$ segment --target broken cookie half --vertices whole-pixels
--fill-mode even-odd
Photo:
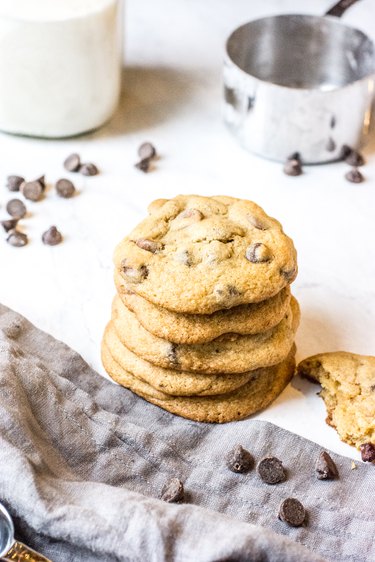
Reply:
[[[327,423],[335,428],[343,441],[360,449],[364,461],[375,462],[375,357],[359,355],[346,352],[333,352],[320,354],[307,358],[298,365],[297,372],[302,377],[314,382],[320,383],[322,387],[320,394],[324,401],[327,409]]]

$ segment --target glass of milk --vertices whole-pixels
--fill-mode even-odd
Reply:
[[[111,117],[118,103],[121,83],[122,49],[122,17],[121,0],[0,0],[0,130],[11,133],[39,137],[58,138],[76,135],[98,128]]]

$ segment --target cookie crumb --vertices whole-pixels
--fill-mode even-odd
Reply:
[[[351,470],[353,470],[357,469],[357,466],[353,460],[351,462]]]

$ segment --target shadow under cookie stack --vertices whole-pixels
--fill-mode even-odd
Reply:
[[[243,418],[268,406],[282,391],[292,378],[295,368],[295,350],[294,339],[300,316],[298,303],[291,294],[289,285],[297,275],[296,253],[291,239],[285,235],[279,222],[267,216],[254,202],[227,197],[179,196],[171,200],[159,199],[149,205],[149,215],[115,249],[115,282],[117,293],[112,305],[112,317],[105,331],[102,344],[102,358],[105,369],[114,380],[155,405],[189,419],[205,422],[226,422]]]

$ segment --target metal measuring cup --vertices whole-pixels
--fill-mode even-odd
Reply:
[[[0,503],[0,559],[5,561],[22,562],[51,562],[50,560],[20,542],[15,540],[14,535],[14,527],[12,519],[6,508]]]
[[[323,16],[297,15],[280,15],[252,21],[236,29],[227,40],[224,67],[224,119],[244,147],[259,155],[272,160],[285,161],[292,153],[298,153],[303,163],[310,164],[332,161],[342,158],[344,145],[357,149],[363,143],[370,130],[375,74],[375,47],[371,39],[362,32],[337,21],[344,11],[358,0],[342,0]]]

